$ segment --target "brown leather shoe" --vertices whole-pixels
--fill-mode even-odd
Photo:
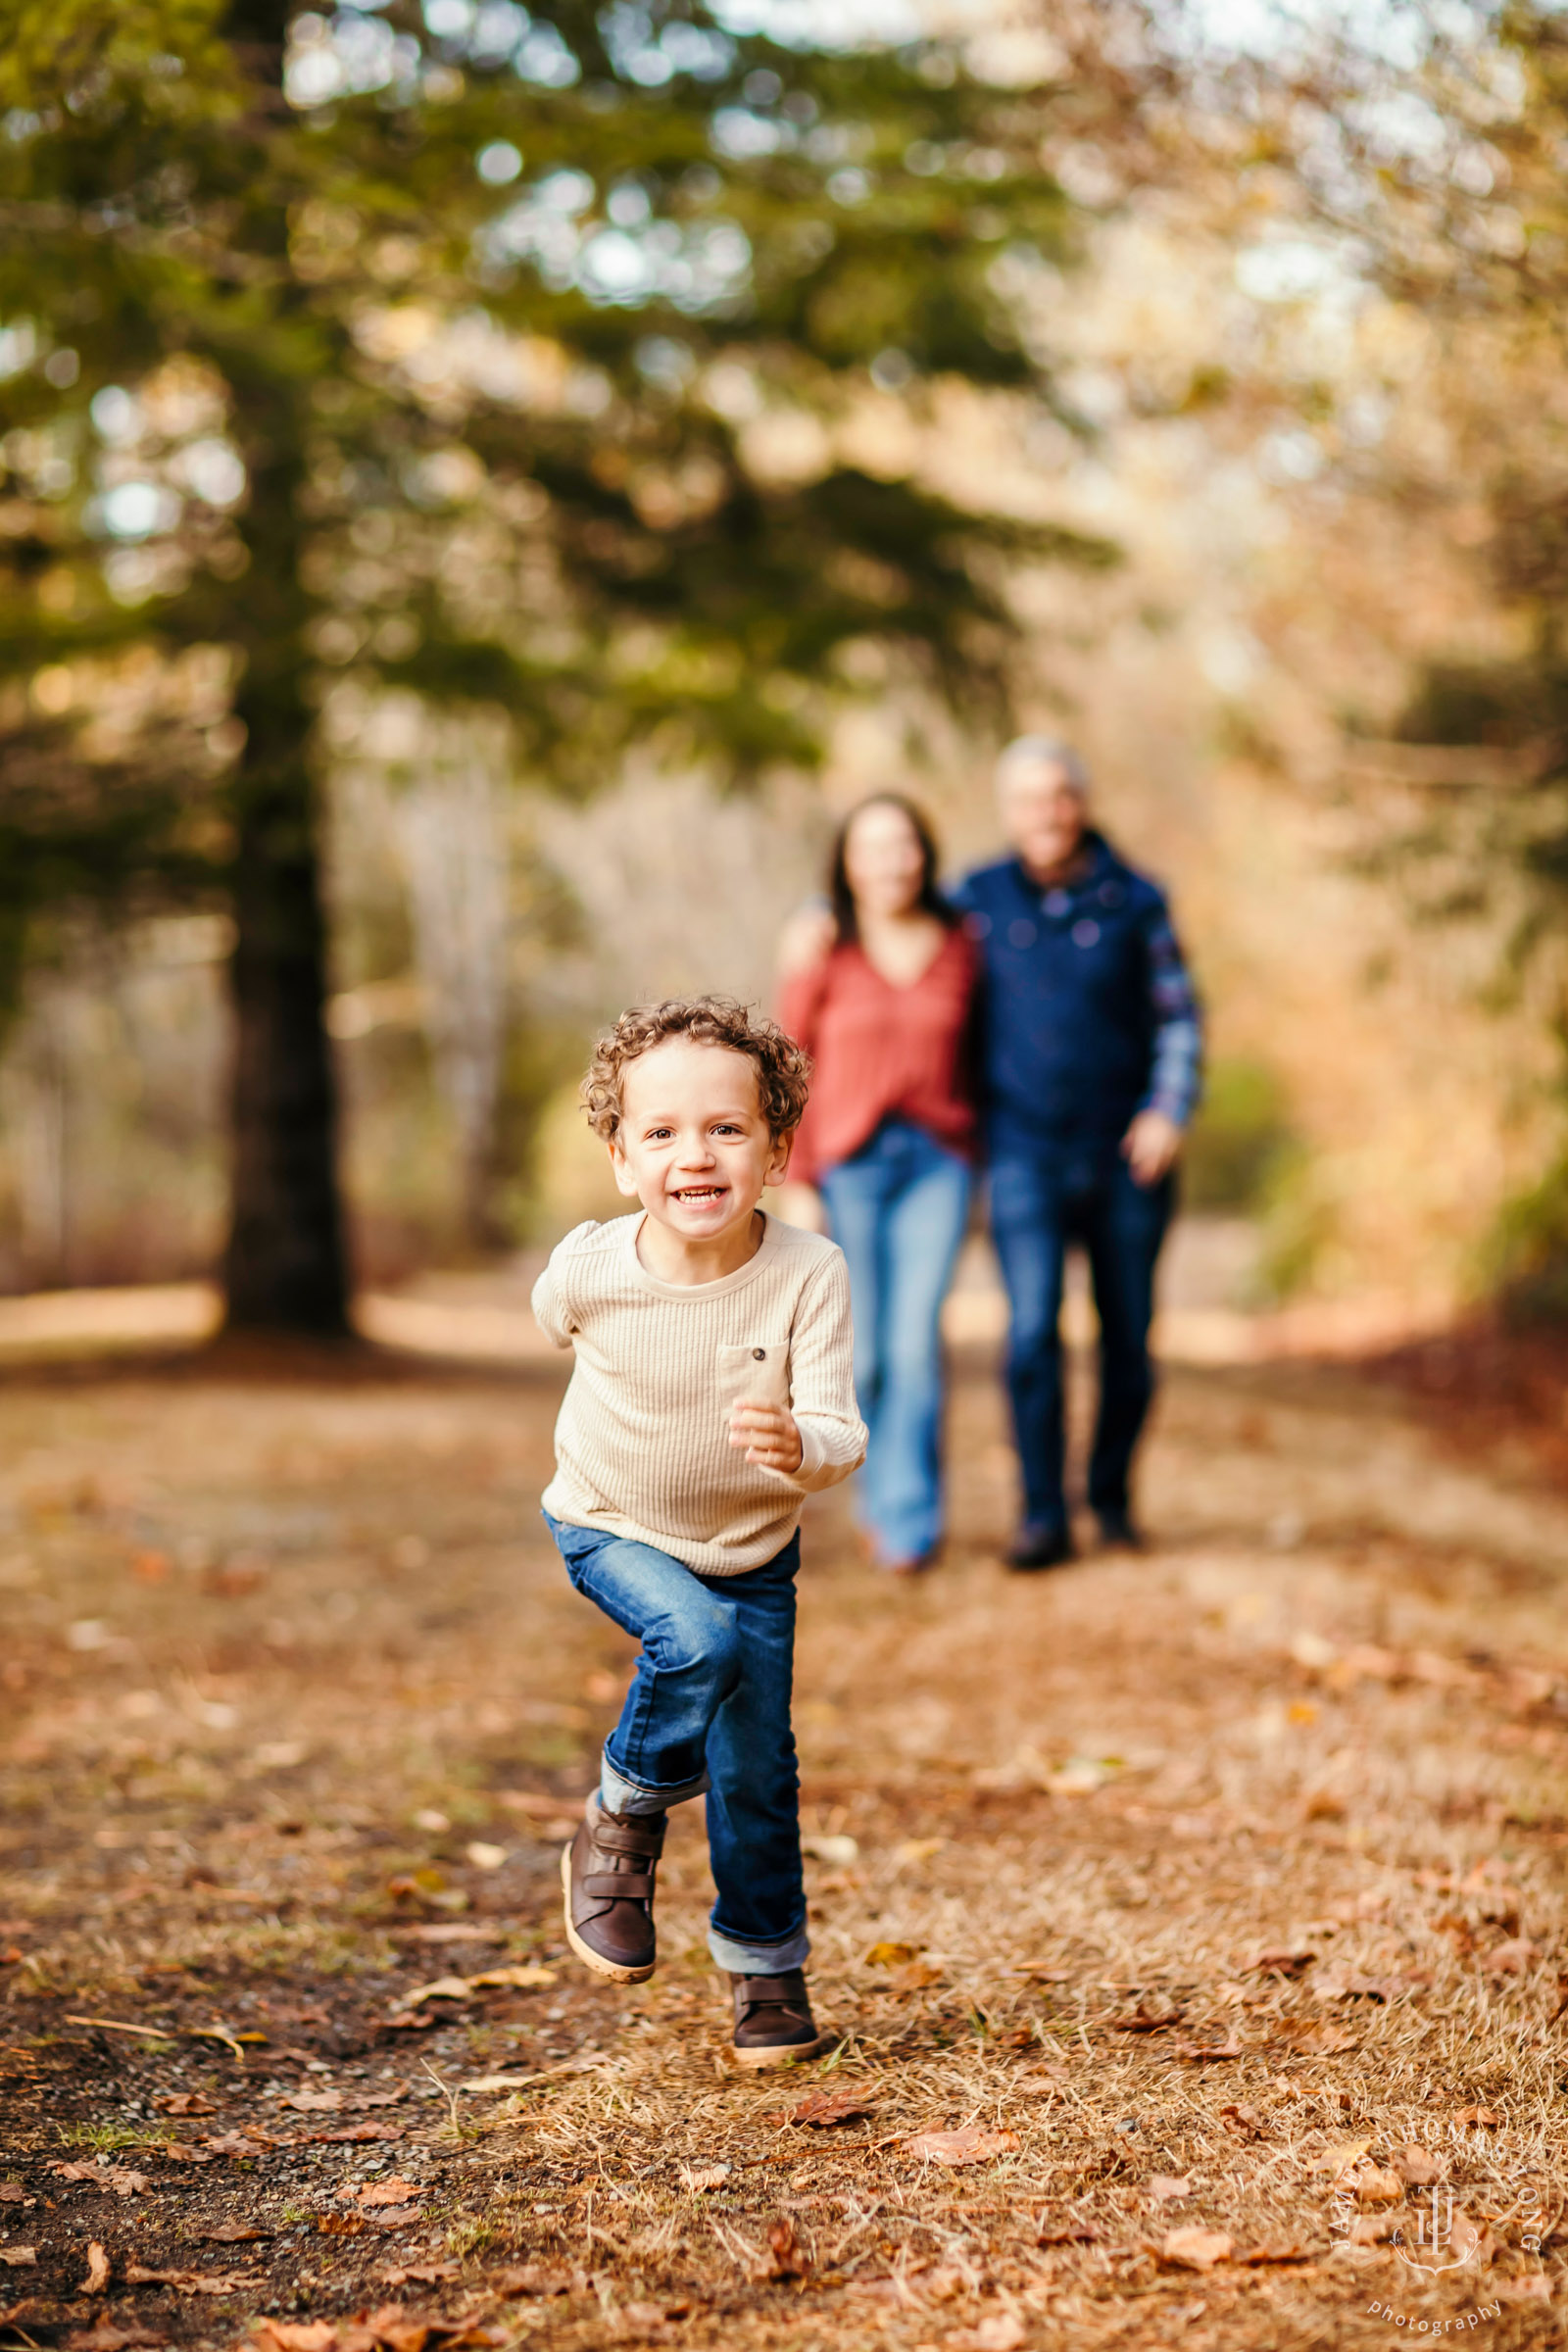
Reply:
[[[584,1821],[561,1856],[565,1932],[572,1950],[594,1972],[619,1983],[636,1983],[651,1977],[657,1964],[653,1909],[656,1868],[663,1844],[666,1817],[663,1813],[642,1816],[616,1815],[606,1810],[595,1791],[587,1800]]]
[[[772,1976],[730,1974],[735,2016],[731,2054],[738,2065],[753,2069],[780,2067],[815,2057],[827,2046],[831,2036],[818,2033],[812,2017],[804,1972],[796,1970]]]

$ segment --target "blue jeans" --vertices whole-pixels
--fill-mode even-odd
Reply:
[[[965,1161],[912,1123],[889,1118],[856,1155],[824,1173],[821,1183],[834,1236],[845,1252],[851,1280],[858,1401],[870,1438],[859,1485],[859,1512],[881,1555],[889,1561],[914,1560],[931,1551],[942,1534],[941,1429],[944,1393],[939,1319],[966,1220],[971,1174]]]
[[[574,1588],[643,1644],[634,1678],[602,1758],[601,1797],[608,1810],[651,1814],[706,1792],[710,1856],[716,1896],[710,1924],[709,1946],[719,1967],[738,1974],[766,1974],[801,1967],[808,1948],[799,1825],[799,1783],[791,1711],[799,1533],[762,1567],[723,1578],[703,1578],[661,1549],[603,1531],[559,1522],[544,1513]]]
[[[1132,1459],[1155,1384],[1148,1348],[1156,1261],[1174,1205],[1174,1179],[1142,1188],[1114,1150],[1039,1147],[1027,1152],[1010,1147],[995,1158],[990,1172],[991,1223],[1010,1308],[1007,1377],[1024,1489],[1024,1519],[1031,1532],[1065,1526],[1063,1405],[1059,1322],[1066,1248],[1075,1240],[1086,1248],[1101,1333],[1099,1411],[1089,1469],[1088,1495],[1091,1508],[1103,1515],[1127,1511]]]

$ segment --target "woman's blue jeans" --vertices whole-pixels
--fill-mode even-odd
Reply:
[[[910,1122],[889,1119],[857,1154],[823,1174],[821,1185],[834,1235],[848,1259],[855,1329],[855,1371],[858,1404],[870,1438],[859,1485],[859,1513],[884,1560],[918,1560],[934,1548],[942,1533],[941,1431],[944,1394],[939,1317],[967,1219],[971,1173],[966,1162]]]
[[[709,1946],[718,1966],[736,1974],[766,1974],[799,1968],[808,1952],[799,1824],[799,1780],[791,1709],[799,1533],[763,1566],[732,1576],[705,1579],[662,1550],[602,1531],[559,1522],[545,1514],[574,1588],[643,1644],[634,1679],[604,1750],[600,1797],[610,1811],[648,1815],[705,1793],[710,1864],[717,1896],[710,1923]]]

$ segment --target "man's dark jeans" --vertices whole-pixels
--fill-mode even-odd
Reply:
[[[1089,1503],[1100,1515],[1127,1512],[1131,1462],[1154,1389],[1148,1346],[1156,1260],[1174,1207],[1174,1178],[1146,1189],[1134,1181],[1119,1153],[1104,1148],[999,1146],[990,1169],[991,1222],[1010,1307],[1007,1375],[1024,1488],[1026,1525],[1034,1532],[1065,1527],[1063,1397],[1059,1322],[1066,1248],[1075,1241],[1086,1247],[1100,1326],[1101,1401],[1089,1471]]]
[[[799,1532],[772,1559],[751,1571],[705,1579],[662,1549],[610,1533],[556,1521],[544,1514],[574,1588],[643,1644],[635,1675],[602,1759],[601,1796],[612,1811],[651,1814],[705,1793],[710,1856],[717,1897],[710,1919],[709,1946],[718,1966],[739,1974],[768,1974],[800,1967],[808,1952],[799,1824],[799,1784],[791,1706]]]

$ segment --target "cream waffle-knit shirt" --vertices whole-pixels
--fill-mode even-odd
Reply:
[[[641,1211],[604,1224],[584,1223],[559,1243],[531,1296],[534,1315],[555,1344],[575,1349],[575,1365],[556,1429],[557,1474],[543,1495],[544,1507],[558,1520],[648,1543],[706,1576],[726,1576],[759,1567],[784,1547],[798,1524],[804,1494],[842,1481],[862,1461],[868,1440],[855,1401],[849,1281],[842,1250],[822,1238],[766,1215],[762,1240],[750,1261],[723,1279],[697,1286],[673,1286],[649,1273],[636,1253]],[[804,1460],[791,1477],[751,1464],[728,1441],[728,1408],[742,1397],[790,1406],[801,1430]]]

